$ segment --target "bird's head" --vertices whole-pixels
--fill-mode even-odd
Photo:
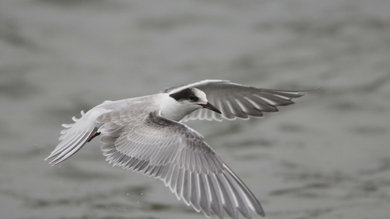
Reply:
[[[221,114],[221,112],[214,106],[210,103],[208,102],[206,94],[201,90],[196,88],[187,88],[180,91],[170,94],[170,98],[171,96],[175,101],[184,106],[194,110],[202,108],[205,108]]]

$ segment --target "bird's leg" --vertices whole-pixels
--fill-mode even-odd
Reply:
[[[100,132],[97,132],[95,133],[88,138],[87,141],[88,142],[89,142],[94,138],[99,135],[100,135]]]

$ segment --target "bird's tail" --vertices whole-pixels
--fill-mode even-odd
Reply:
[[[72,124],[64,124],[62,125],[65,129],[61,131],[61,135],[59,138],[60,142],[57,146],[52,152],[45,160],[51,159],[50,164],[55,165],[62,162],[70,157],[83,147],[89,141],[100,133],[97,132],[98,128],[96,125],[95,121],[98,115],[92,111],[94,111],[93,109],[85,113],[81,110],[81,117],[79,118],[74,117],[71,119],[75,122]]]

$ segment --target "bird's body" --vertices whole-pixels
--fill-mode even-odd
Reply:
[[[60,143],[47,159],[52,159],[51,164],[55,165],[69,158],[97,135],[101,135],[102,149],[107,161],[115,166],[140,172],[163,181],[177,197],[198,211],[202,211],[207,217],[213,213],[222,219],[225,211],[231,218],[238,218],[238,211],[246,218],[252,218],[251,210],[264,217],[264,212],[259,202],[247,187],[215,153],[200,134],[181,122],[193,119],[216,120],[241,118],[245,119],[251,116],[262,117],[264,112],[277,111],[276,106],[293,104],[292,99],[303,95],[302,91],[288,91],[261,89],[232,83],[222,80],[205,80],[195,83],[168,89],[158,94],[115,101],[106,101],[90,110],[79,119],[74,118],[75,123],[63,125],[66,129],[61,132]]]

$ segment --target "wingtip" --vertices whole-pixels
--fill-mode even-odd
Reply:
[[[54,166],[57,164],[52,162],[54,161],[53,160],[49,162],[49,165]],[[49,158],[45,158],[44,161],[47,161],[48,159]]]
[[[265,217],[265,213],[263,209],[262,208],[260,212],[257,212],[260,216]]]
[[[321,90],[323,88],[319,86],[317,87],[316,87],[309,89],[299,91],[303,94],[303,95],[309,93],[313,92],[317,92]]]
[[[265,213],[261,205],[257,207],[259,207],[260,208],[253,209],[257,214],[263,217],[265,217]]]
[[[51,161],[48,163],[52,166],[56,166],[58,163],[62,162],[60,161],[61,162],[55,161],[55,159]]]
[[[46,161],[52,158],[53,156],[52,152],[51,154],[44,159]]]
[[[48,160],[52,159],[49,163],[49,165],[54,166],[61,162],[62,161],[58,162],[55,156],[52,155],[54,154],[50,154],[49,156],[44,159],[44,161],[48,161]]]

